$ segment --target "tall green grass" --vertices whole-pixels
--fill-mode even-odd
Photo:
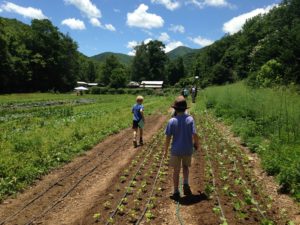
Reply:
[[[235,84],[218,87],[212,87],[205,89],[202,93],[201,97],[207,109],[212,110],[217,117],[221,117],[224,121],[231,125],[233,130],[251,150],[258,153],[261,157],[263,166],[269,175],[276,175],[283,191],[291,193],[300,201],[300,96],[295,91],[283,87],[275,89],[251,89],[242,83]]]
[[[89,149],[108,135],[115,133],[124,128],[129,127],[132,122],[132,117],[131,108],[135,101],[135,96],[129,95],[96,95],[76,96],[49,94],[27,94],[23,95],[10,95],[0,96],[0,200],[24,188],[38,177],[46,173],[51,169],[71,160],[75,156]],[[171,103],[170,97],[156,97],[146,96],[144,104],[146,114],[151,114],[159,111],[165,113]],[[60,102],[64,104],[56,104],[45,107],[44,101],[53,103]]]

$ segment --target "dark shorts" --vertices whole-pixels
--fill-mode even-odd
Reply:
[[[135,129],[139,127],[138,123],[140,122],[133,120],[132,128]]]

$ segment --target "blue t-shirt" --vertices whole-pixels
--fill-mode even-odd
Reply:
[[[173,136],[173,139],[171,149],[171,154],[175,156],[187,156],[192,155],[193,151],[193,134],[196,134],[196,132],[194,120],[192,116],[185,114],[181,115],[177,115],[176,117],[170,119],[166,128],[165,133],[168,136]]]
[[[144,111],[144,106],[141,104],[136,104],[132,107],[133,119],[135,121],[139,121],[143,118],[142,117],[141,111]]]

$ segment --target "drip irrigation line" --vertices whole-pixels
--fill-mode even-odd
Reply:
[[[213,180],[212,178],[214,188],[214,192],[217,199],[218,204],[220,208],[221,214],[225,221],[227,221],[225,216],[224,211],[221,204],[221,201],[218,194],[216,190],[216,183],[215,179],[214,170],[212,166],[212,162],[211,162],[209,153],[206,151],[205,151],[207,156],[208,156],[207,158],[210,165],[210,166],[212,173],[211,172],[212,176]],[[207,142],[205,135],[204,137],[204,141]],[[207,117],[207,113],[206,111],[206,115]]]
[[[176,213],[177,218],[180,224],[180,225],[184,225],[184,223],[180,213],[180,204],[179,200],[177,200]],[[180,186],[179,190],[181,195],[183,194],[182,185],[182,177],[180,177]]]
[[[67,191],[56,201],[47,209],[44,211],[39,215],[33,218],[33,219],[26,223],[26,225],[30,225],[38,219],[42,217],[55,207],[57,205],[77,187],[85,178],[95,171],[98,167],[102,165],[102,163],[96,165],[87,173],[83,176]],[[112,153],[105,157],[105,159],[101,162],[103,162],[111,157],[117,150],[121,148],[122,147],[117,147]]]
[[[142,167],[146,160],[146,157],[151,154],[154,148],[153,147],[154,146],[150,146],[148,147],[152,147],[148,152],[145,158],[140,164],[136,172],[133,177],[129,183],[129,187],[130,185],[134,180],[140,171]],[[129,191],[127,189],[126,191],[122,197],[114,211],[110,214],[109,218],[114,218],[115,216],[118,211],[118,207],[123,203],[124,199],[128,194]],[[108,221],[104,224],[107,225],[111,223]],[[154,147],[155,147],[159,144],[157,143],[156,142]]]
[[[25,205],[4,220],[0,222],[0,225],[4,225],[7,222],[11,220],[18,215],[29,206],[44,195],[50,190],[57,185],[62,181],[67,178],[74,174],[76,172],[81,168],[88,163],[89,163],[100,156],[104,154],[104,152],[101,152],[101,154],[99,153],[95,156],[97,157],[90,158],[89,160],[85,161],[77,167],[72,171],[66,175],[62,177],[51,185],[38,195],[25,204]],[[114,149],[112,153],[106,157],[101,161],[101,164],[110,157],[117,151],[123,147],[127,144],[129,140],[126,140],[122,145]],[[92,172],[88,172],[88,174],[85,174],[84,177],[85,177],[91,173]],[[80,179],[77,185],[81,182],[82,179]],[[73,190],[76,186],[73,188],[74,187],[70,188]],[[70,193],[68,190],[66,193]],[[66,197],[65,195],[64,198]]]
[[[163,154],[160,164],[159,169],[156,175],[155,180],[153,184],[151,192],[148,198],[148,200],[144,209],[140,217],[136,223],[135,224],[135,225],[139,225],[143,219],[145,214],[146,213],[148,208],[148,204],[151,202],[151,198],[153,195],[154,191],[157,181],[157,180],[159,176],[160,171],[165,157],[164,156]]]
[[[79,170],[81,168],[88,163],[89,163],[100,156],[104,154],[104,152],[101,152],[101,154],[99,153],[95,156],[97,157],[89,158],[91,159],[85,161],[77,167],[72,171],[66,175],[62,177],[57,181],[52,184],[42,192],[28,202],[22,207],[13,214],[11,215],[1,222],[0,221],[0,225],[4,225],[4,224],[12,219],[18,215],[30,205],[47,193],[47,192],[60,183],[60,182],[69,177]],[[118,147],[113,150],[113,154],[114,153],[122,147],[124,147],[128,142],[128,140],[126,140],[123,145]],[[108,158],[106,158],[101,162],[103,162]],[[108,156],[110,157],[112,154]]]

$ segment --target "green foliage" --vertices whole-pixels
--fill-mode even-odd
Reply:
[[[125,54],[109,52],[105,52],[91,57],[90,58],[98,62],[103,63],[108,59],[106,58],[108,58],[113,55],[113,56],[117,58],[119,62],[125,66],[129,66],[132,63],[133,57]]]
[[[287,85],[293,83],[300,84],[300,63],[299,59],[300,49],[300,16],[299,11],[300,9],[298,0],[287,0],[282,2],[279,6],[274,8],[267,14],[263,15],[259,15],[249,20],[244,24],[243,29],[235,34],[225,36],[211,45],[201,49],[196,52],[184,55],[183,60],[187,69],[187,73],[190,77],[199,76],[200,80],[200,86],[204,87],[215,84],[222,84],[241,80],[249,77],[249,84],[257,86],[269,87],[275,84],[282,84]]]
[[[202,94],[202,98],[205,102],[207,108],[213,110],[218,117],[222,117],[224,121],[232,125],[232,129],[252,151],[258,152],[262,159],[263,166],[269,174],[276,175],[281,186],[282,191],[291,193],[298,199],[300,196],[300,178],[299,174],[300,156],[300,103],[298,94],[285,88],[273,89],[251,89],[242,83],[218,87],[212,87],[205,90]]]
[[[69,161],[74,157],[89,149],[107,136],[115,133],[122,129],[130,126],[130,122],[132,118],[131,108],[135,101],[135,97],[130,95],[85,95],[81,97],[74,95],[48,94],[16,94],[0,96],[0,146],[0,201],[7,196],[15,193],[23,189],[37,178],[48,172],[49,170]],[[171,101],[170,97],[163,97],[147,96],[144,103],[145,107],[145,112],[147,115],[157,111],[166,112]]]
[[[132,65],[132,80],[138,81],[145,80],[165,80],[165,62],[167,61],[167,57],[164,51],[163,52],[164,44],[159,41],[151,41],[147,44],[142,43],[141,45],[135,47],[136,53]]]

